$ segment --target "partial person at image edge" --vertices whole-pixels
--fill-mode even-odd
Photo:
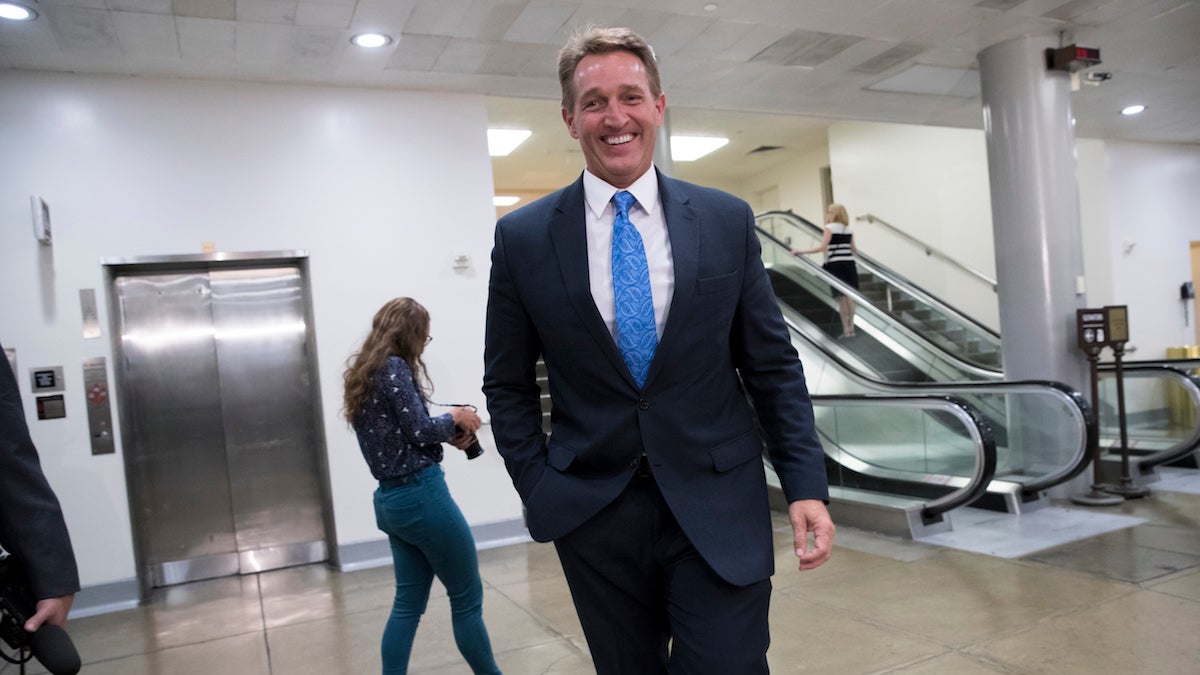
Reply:
[[[25,624],[25,630],[33,634],[44,622],[64,628],[75,596],[80,588],[78,571],[72,545],[59,502],[44,474],[27,426],[16,380],[7,358],[0,358],[0,543],[22,566],[36,605],[36,611]]]

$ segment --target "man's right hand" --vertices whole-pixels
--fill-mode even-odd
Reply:
[[[24,628],[26,632],[35,633],[45,622],[61,627],[65,627],[70,609],[73,603],[73,594],[59,597],[44,599],[37,602],[35,614],[26,621]]]

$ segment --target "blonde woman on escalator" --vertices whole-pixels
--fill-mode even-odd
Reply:
[[[792,254],[797,256],[825,251],[824,269],[841,281],[858,290],[858,275],[855,260],[856,249],[850,228],[847,210],[842,204],[831,203],[826,210],[824,234],[821,243],[812,249],[792,249]],[[841,338],[855,337],[854,321],[855,307],[854,301],[836,288],[831,288],[832,296],[838,300],[842,331]]]

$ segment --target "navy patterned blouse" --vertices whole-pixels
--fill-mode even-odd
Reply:
[[[362,453],[375,479],[395,478],[417,472],[443,460],[442,442],[449,441],[455,434],[453,418],[449,413],[431,418],[409,365],[400,357],[390,355],[376,377],[375,392],[365,403],[354,427]]]

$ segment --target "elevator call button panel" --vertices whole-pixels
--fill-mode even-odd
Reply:
[[[83,366],[84,391],[88,416],[89,433],[93,455],[110,454],[115,452],[115,444],[113,435],[112,420],[106,365],[106,360],[103,356],[85,359]]]

